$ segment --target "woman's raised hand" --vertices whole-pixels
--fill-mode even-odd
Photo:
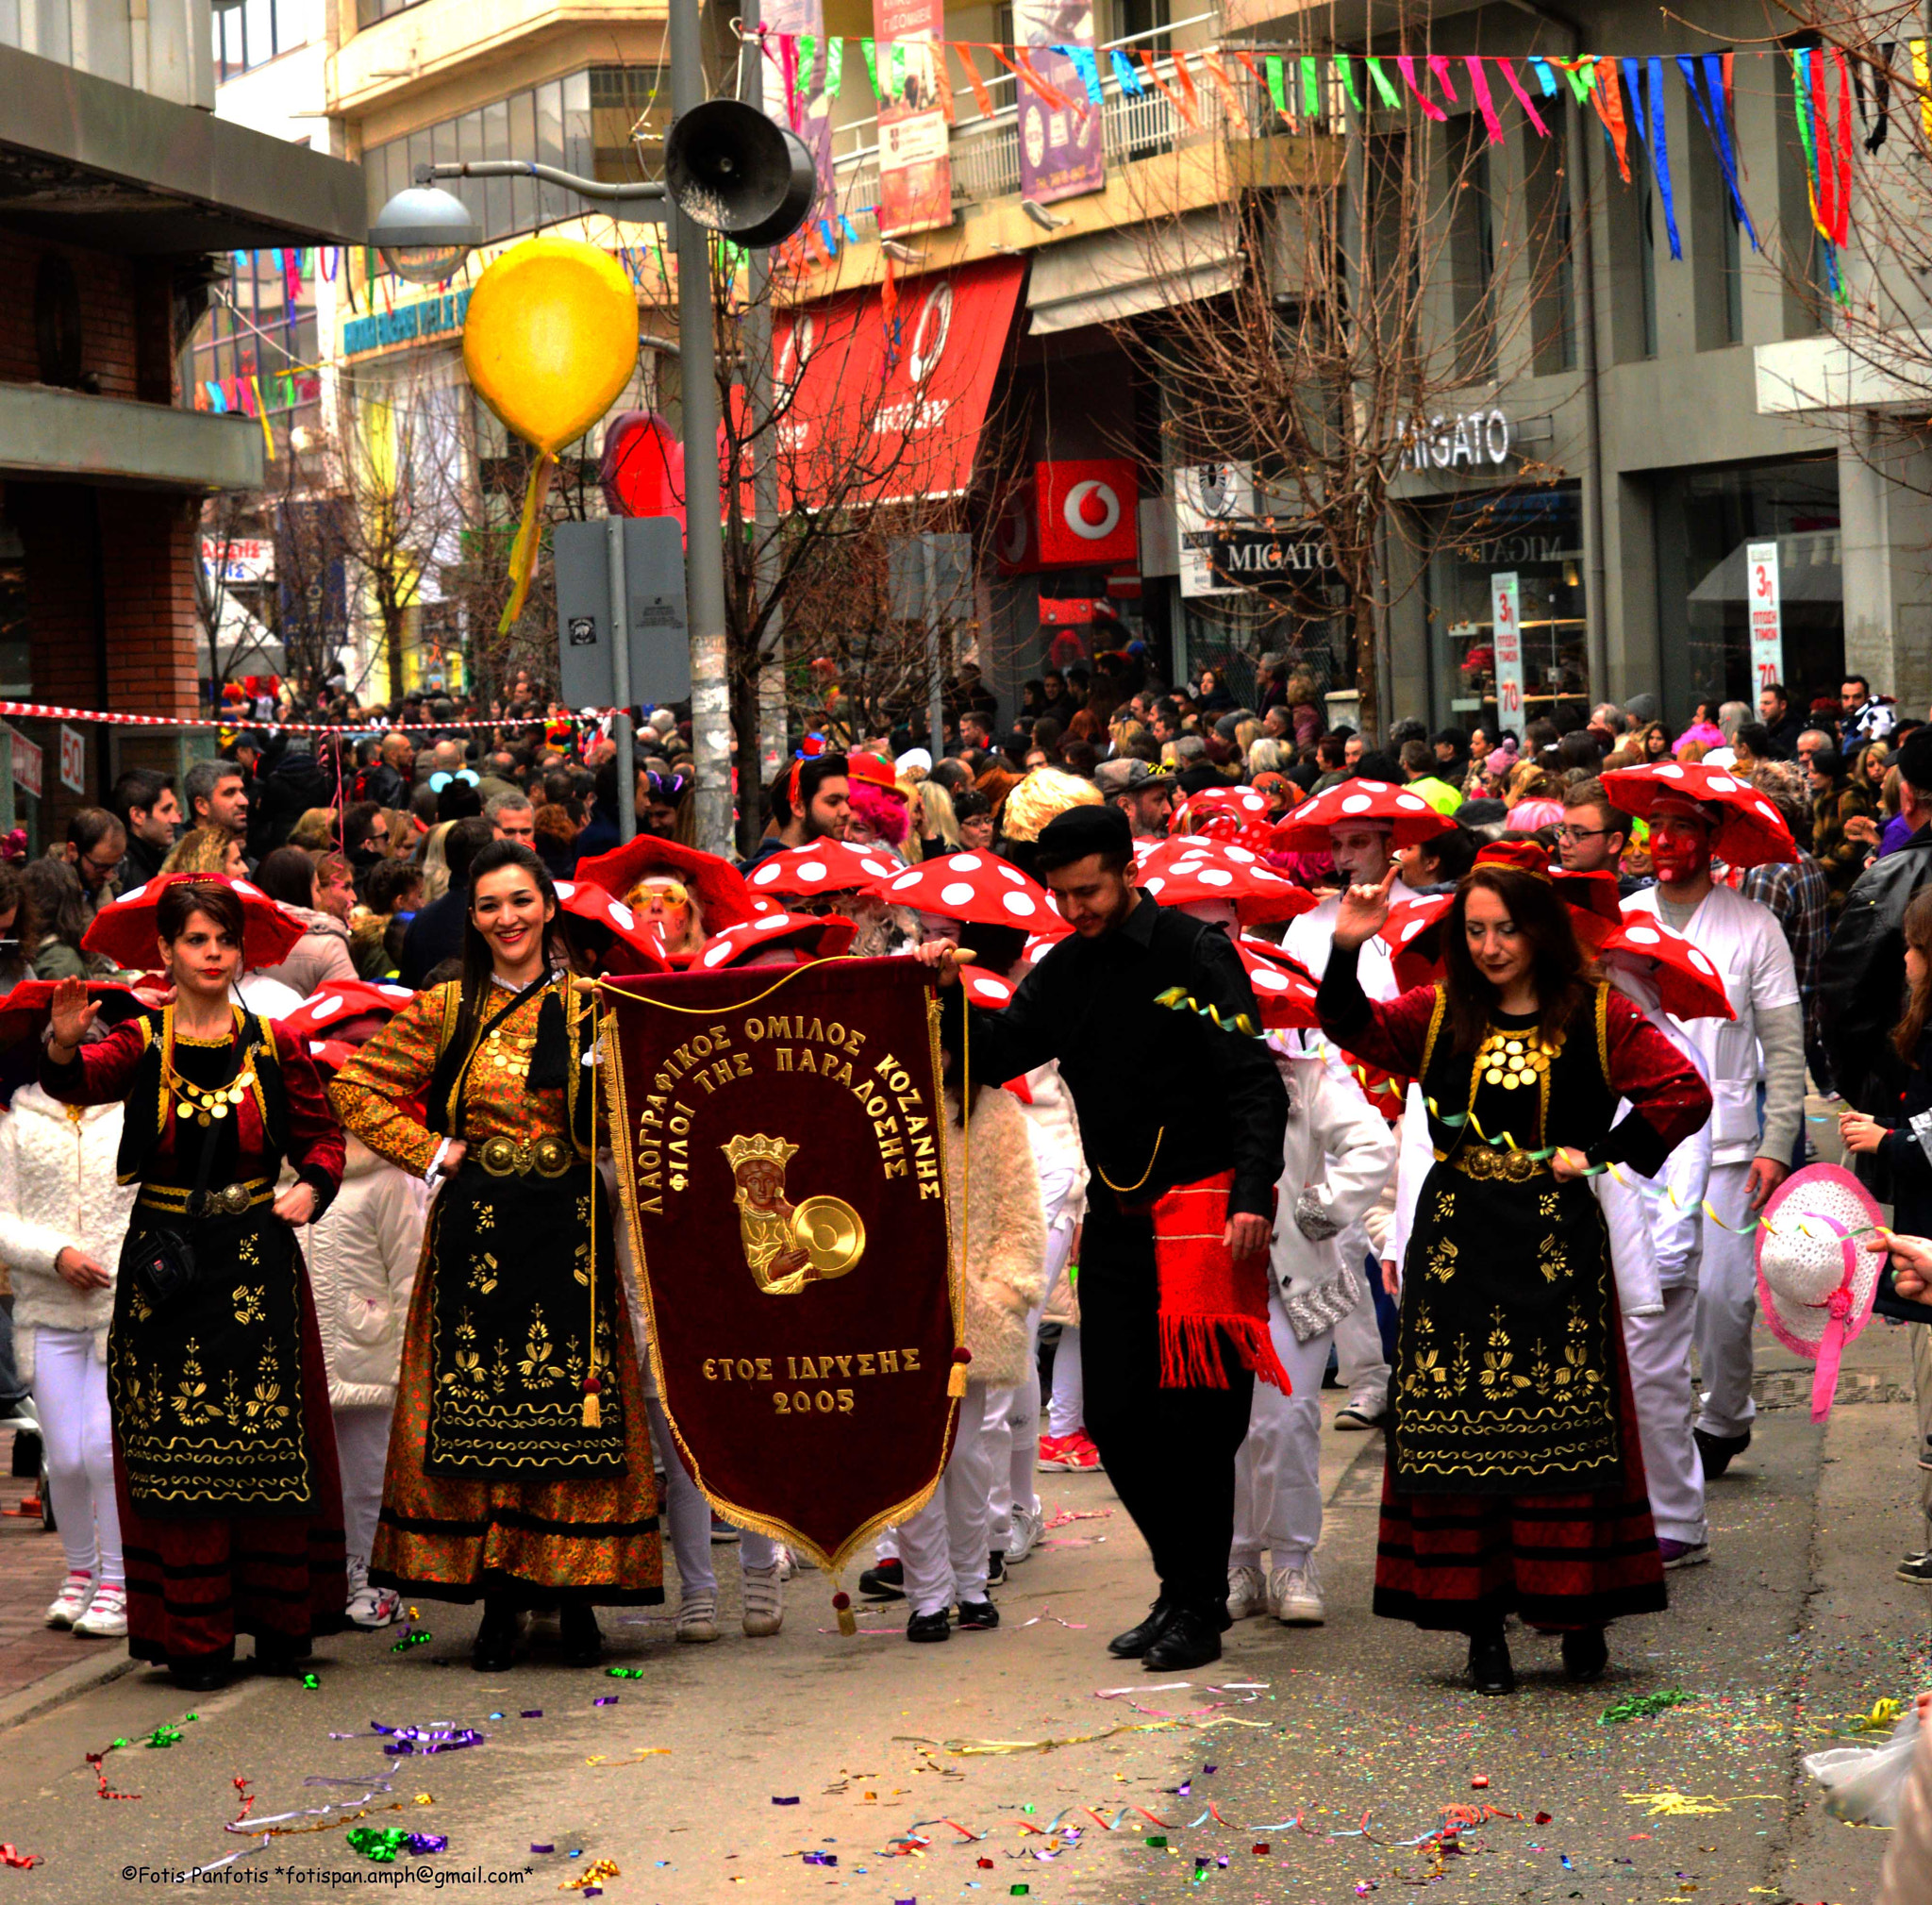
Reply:
[[[1345,950],[1358,947],[1378,932],[1387,920],[1391,911],[1389,894],[1398,871],[1392,861],[1381,881],[1372,885],[1351,885],[1342,890],[1333,937],[1334,947]]]
[[[90,1001],[85,982],[77,978],[69,978],[57,982],[51,1001],[52,1043],[57,1055],[70,1061],[101,1011],[100,1003]]]

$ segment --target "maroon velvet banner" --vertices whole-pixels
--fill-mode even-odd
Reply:
[[[687,1467],[721,1514],[795,1545],[833,1572],[884,1523],[905,1520],[925,1501],[944,1466],[954,1422],[947,1383],[959,1329],[958,1284],[949,1262],[943,1146],[959,1139],[941,1107],[933,994],[925,970],[904,960],[835,960],[794,968],[754,967],[606,981],[601,994],[619,1062],[608,1068],[624,1202],[648,1322],[658,1389]]]

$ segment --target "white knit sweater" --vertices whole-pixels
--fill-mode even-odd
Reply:
[[[120,1103],[71,1110],[31,1083],[15,1094],[10,1113],[0,1118],[0,1257],[11,1269],[17,1361],[23,1381],[32,1381],[36,1328],[92,1331],[96,1354],[104,1363],[114,1286],[82,1293],[69,1284],[54,1266],[60,1251],[71,1245],[92,1258],[114,1278],[138,1187],[116,1182],[116,1160],[124,1123]]]

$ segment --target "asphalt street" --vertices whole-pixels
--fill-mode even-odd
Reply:
[[[421,1601],[413,1645],[398,1629],[324,1642],[313,1679],[247,1677],[218,1696],[191,1700],[142,1668],[0,1731],[0,1838],[42,1863],[0,1872],[4,1897],[108,1905],[244,1849],[195,1888],[292,1904],[400,1889],[466,1899],[558,1897],[604,1860],[603,1897],[625,1905],[846,1897],[874,1902],[1010,1897],[1109,1905],[1188,1897],[1333,1905],[1363,1897],[1701,1905],[1850,1905],[1874,1898],[1885,1835],[1830,1820],[1796,1763],[1878,1701],[1932,1682],[1925,1594],[1891,1578],[1916,1530],[1914,1443],[1899,1333],[1874,1328],[1853,1347],[1831,1424],[1814,1429],[1785,1353],[1766,1343],[1758,1440],[1713,1493],[1713,1563],[1674,1576],[1671,1613],[1613,1629],[1611,1676],[1591,1688],[1564,1682],[1552,1641],[1518,1637],[1519,1695],[1483,1701],[1462,1686],[1458,1645],[1371,1618],[1380,1438],[1325,1432],[1327,1626],[1300,1631],[1252,1619],[1231,1632],[1224,1663],[1177,1685],[1108,1659],[1102,1646],[1148,1598],[1143,1553],[1102,1476],[1041,1476],[1051,1543],[999,1592],[1002,1629],[910,1648],[899,1608],[865,1612],[858,1640],[837,1635],[825,1578],[808,1570],[791,1585],[784,1634],[753,1642],[736,1632],[735,1550],[719,1547],[727,1638],[709,1647],[678,1646],[664,1613],[605,1616],[612,1663],[641,1677],[565,1670],[541,1629],[527,1662],[501,1679],[478,1679],[466,1663],[472,1613]],[[447,1850],[375,1864],[351,1848],[351,1830],[446,1834]],[[482,1743],[439,1753],[388,1756],[373,1726],[478,1730]],[[1649,1715],[1604,1722],[1607,1708],[1665,1691],[1692,1696]]]

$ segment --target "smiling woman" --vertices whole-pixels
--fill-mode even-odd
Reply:
[[[560,1601],[566,1659],[590,1665],[602,1646],[593,1607],[661,1600],[661,1566],[648,1429],[596,1147],[595,1014],[591,992],[574,978],[556,891],[541,860],[508,839],[486,845],[472,863],[461,980],[422,993],[339,1072],[329,1095],[341,1122],[379,1156],[440,1187],[408,1317],[371,1581],[410,1596],[486,1604],[473,1657],[479,1671],[503,1672],[512,1661],[522,1609]]]

